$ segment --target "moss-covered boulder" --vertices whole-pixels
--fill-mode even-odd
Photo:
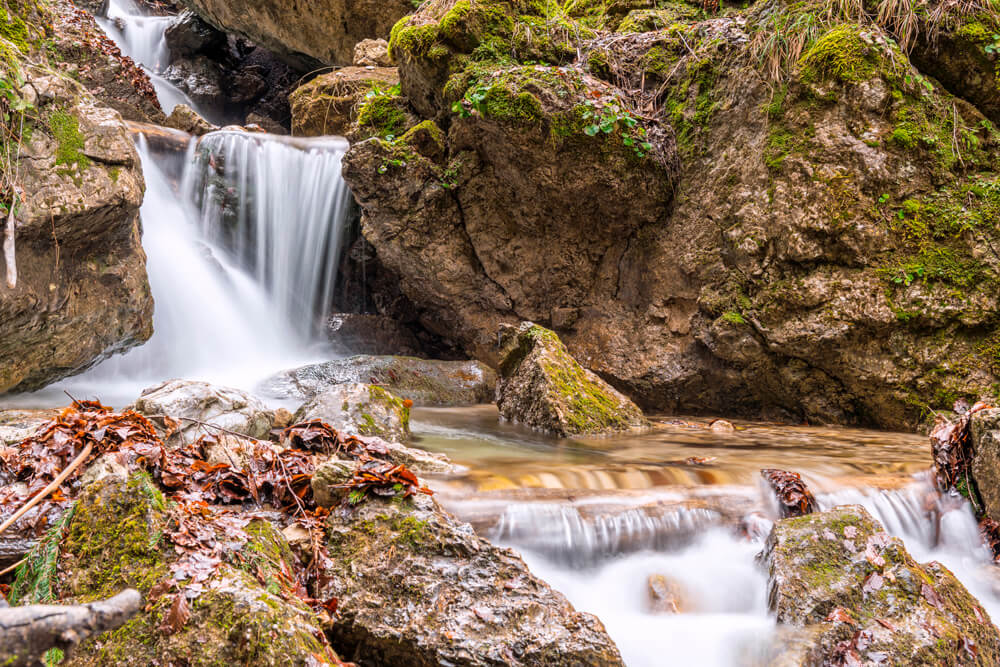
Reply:
[[[826,665],[839,654],[855,653],[864,662],[878,659],[887,664],[1000,664],[1000,635],[985,610],[947,568],[934,561],[923,566],[914,561],[898,538],[892,537],[860,506],[843,506],[828,511],[776,522],[760,558],[769,573],[769,603],[779,623],[809,628],[812,641],[804,650],[799,665]]]
[[[316,638],[322,635],[317,617],[303,604],[278,594],[295,557],[280,532],[264,520],[254,520],[244,528],[250,538],[205,580],[184,582],[186,568],[175,568],[183,550],[177,548],[164,533],[177,528],[168,504],[147,475],[139,473],[125,480],[109,478],[90,485],[76,504],[58,559],[60,599],[81,602],[102,598],[125,587],[137,588],[147,601],[142,613],[115,631],[83,643],[65,665],[156,664],[218,665],[223,664],[286,665],[325,664],[326,646]],[[190,616],[182,623],[167,620],[176,595],[185,595]],[[176,578],[181,584],[170,587],[166,583]]]
[[[323,578],[328,582],[321,594],[337,595],[340,614],[329,629],[332,643],[340,648],[345,658],[364,664],[422,667],[444,664],[468,666],[504,665],[611,666],[622,664],[618,651],[597,618],[574,610],[564,597],[531,574],[515,552],[491,545],[441,509],[432,498],[420,494],[404,501],[369,500],[353,508],[333,511],[328,522],[329,547],[332,561]]]
[[[512,422],[524,424],[537,430],[561,436],[580,435],[599,435],[641,428],[648,424],[637,406],[592,372],[582,367],[570,354],[554,332],[530,322],[525,322],[517,327],[505,327],[500,332],[501,345],[497,399],[501,417]]]
[[[258,387],[260,394],[283,398],[310,399],[329,388],[342,383],[370,383],[379,385],[401,399],[413,401],[414,405],[423,406],[463,405],[492,402],[495,389],[496,373],[489,367],[477,361],[442,361],[421,359],[413,357],[356,355],[351,357],[305,366],[283,372],[267,380]]]
[[[306,137],[328,135],[348,136],[358,119],[358,112],[364,105],[367,97],[373,98],[397,85],[399,81],[396,69],[389,67],[363,67],[342,68],[319,76],[297,88],[290,96],[293,135]]]
[[[152,334],[152,300],[146,275],[138,212],[145,189],[140,162],[127,128],[117,112],[99,103],[81,84],[59,70],[60,60],[46,48],[47,13],[44,6],[25,2],[0,6],[0,75],[5,91],[1,167],[8,176],[0,193],[0,214],[5,232],[2,285],[0,289],[0,392],[32,390],[86,369],[109,356],[146,341]]]
[[[352,435],[375,436],[391,441],[400,442],[409,439],[409,406],[407,402],[395,396],[380,385],[356,383],[345,383],[333,386],[317,394],[298,409],[294,416],[295,422],[318,419],[330,424],[335,429]]]

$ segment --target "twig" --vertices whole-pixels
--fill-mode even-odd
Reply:
[[[21,517],[61,485],[86,459],[93,449],[93,443],[88,443],[77,457],[48,485],[40,492],[31,498],[27,503],[4,522],[0,527],[0,535]]]
[[[1,571],[0,572],[0,576],[6,575],[14,570],[26,562],[27,562],[27,556],[19,561]]]
[[[178,417],[178,419],[190,422],[208,428],[214,428],[225,433],[247,440],[256,444],[260,440],[225,428],[217,425],[186,417]],[[153,417],[161,417],[166,415],[156,415]]]

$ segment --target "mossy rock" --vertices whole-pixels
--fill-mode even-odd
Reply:
[[[554,332],[526,321],[518,327],[508,327],[501,330],[502,349],[500,354],[498,404],[502,418],[529,426],[540,431],[564,437],[574,435],[603,435],[646,427],[647,423],[638,407],[592,372],[582,367],[570,354]]]
[[[978,654],[975,665],[1000,665],[1000,635],[982,606],[945,567],[934,561],[923,566],[915,562],[899,539],[891,536],[861,506],[841,506],[831,510],[776,522],[759,558],[769,574],[769,603],[780,623],[795,626],[817,627],[807,664],[819,664],[833,656],[838,643],[862,630],[871,636],[865,651],[884,653],[889,664],[955,664],[956,656],[967,656],[963,646],[974,645]],[[933,634],[926,631],[929,623],[935,627]],[[844,613],[829,617],[839,607]]]
[[[408,402],[395,396],[383,387],[372,384],[346,383],[335,385],[316,395],[296,411],[294,418],[295,422],[318,419],[328,423],[336,429],[351,435],[376,436],[390,441],[401,442],[409,439],[409,412],[412,401]]]

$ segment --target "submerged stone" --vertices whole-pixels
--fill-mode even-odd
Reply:
[[[900,539],[890,536],[861,506],[841,506],[831,510],[776,522],[759,558],[768,571],[768,602],[779,623],[808,628],[811,639],[802,649],[799,664],[818,666],[852,652],[865,664],[1000,664],[1000,635],[982,605],[970,594],[947,568],[936,562],[920,565],[911,557]]]
[[[569,353],[554,332],[527,321],[516,327],[502,328],[497,404],[504,419],[524,424],[540,431],[565,437],[572,435],[600,435],[642,428],[649,425],[637,406],[592,372],[582,367]]]

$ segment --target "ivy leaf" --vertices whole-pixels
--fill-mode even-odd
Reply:
[[[612,119],[604,119],[600,125],[600,130],[606,134],[610,134],[613,130],[616,122]]]
[[[652,147],[652,144],[648,142],[643,142],[639,145],[643,150],[647,152],[651,151]]]
[[[593,137],[600,131],[600,127],[597,125],[589,125],[584,128],[584,132],[589,136]]]

